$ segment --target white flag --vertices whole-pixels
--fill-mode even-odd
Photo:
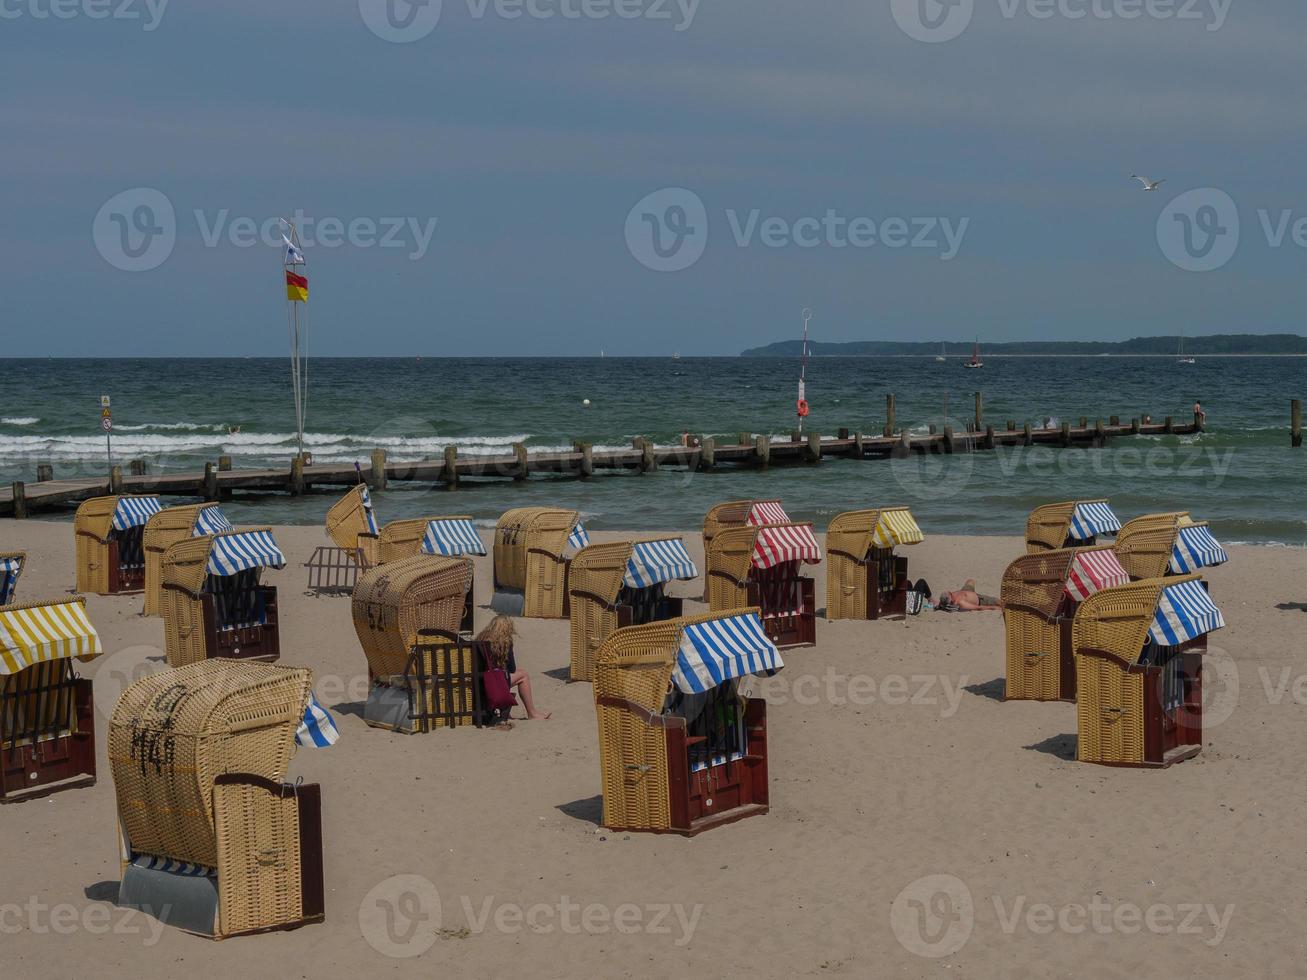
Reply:
[[[284,265],[301,265],[306,264],[302,251],[298,248],[283,234],[283,240],[285,247]]]

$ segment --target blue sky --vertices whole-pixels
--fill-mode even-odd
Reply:
[[[0,2],[0,120],[7,139],[0,155],[5,352],[20,355],[277,355],[286,347],[279,250],[238,233],[294,211],[356,229],[349,242],[307,247],[315,354],[722,354],[797,335],[806,305],[817,340],[1119,338],[1160,333],[1301,332],[1307,223],[1295,244],[1293,222],[1307,217],[1300,46],[1307,9],[1287,0],[964,0],[970,19],[957,38],[933,44],[911,37],[908,0],[667,0],[588,0],[592,14],[623,3],[631,18],[563,17],[583,0],[540,0],[519,18],[509,0],[444,0],[434,30],[405,44],[386,41],[367,25],[385,0],[290,2],[111,0],[129,18],[92,16],[106,0],[64,0],[66,18],[47,16],[52,0]],[[1158,227],[1181,228],[1166,210],[1181,194],[1209,187],[1227,195],[1238,216],[1238,247],[1211,271],[1185,271],[1159,242]],[[662,188],[684,188],[702,203],[707,240],[685,269],[653,271],[637,235],[673,225],[670,212],[631,210]],[[175,237],[158,265],[125,272],[113,235],[130,244],[137,204],[105,205],[137,187],[159,192],[175,212]],[[821,224],[827,214],[876,232],[841,248]],[[1130,173],[1167,178],[1160,191],[1145,194]],[[897,218],[921,247],[896,241]],[[952,227],[957,247],[949,258],[941,227]],[[431,14],[395,0],[397,16]]]

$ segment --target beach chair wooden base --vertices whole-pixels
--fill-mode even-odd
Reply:
[[[143,562],[139,565],[123,566],[120,561],[118,540],[110,540],[107,545],[108,559],[108,594],[119,595],[143,592],[145,587],[145,566]]]
[[[370,567],[362,549],[349,549],[337,547],[317,547],[304,567],[308,569],[308,591],[318,594],[333,595],[349,595],[357,582],[360,572]]]
[[[259,586],[257,591],[261,594],[265,619],[264,623],[231,629],[218,629],[213,595],[206,593],[201,598],[204,628],[206,639],[205,649],[209,658],[221,658],[241,660],[253,660],[270,663],[278,661],[280,657],[277,594],[276,588],[271,586]]]
[[[23,673],[6,679],[9,683],[0,697],[0,721],[5,722],[5,730],[0,731],[0,805],[46,796],[67,789],[94,785],[96,778],[95,742],[92,685],[90,680],[77,678],[69,672],[65,679],[56,680],[39,691],[24,683]],[[76,730],[51,737],[38,737],[33,741],[29,733],[10,731],[9,726],[16,717],[18,703],[39,696],[52,701],[71,693]]]
[[[461,636],[446,635],[414,647],[404,674],[373,679],[364,713],[364,720],[369,726],[407,734],[428,733],[437,728],[482,727],[484,719],[480,661],[473,645]]]
[[[1026,630],[1038,630],[1045,639],[1044,643],[1009,644],[1004,701],[1075,702],[1077,685],[1072,636],[1074,604],[1069,615],[1059,616],[1051,623],[1029,617],[1019,625]],[[1048,646],[1047,651],[1021,653],[1026,649],[1034,650],[1041,646]]]
[[[747,605],[761,608],[761,620],[768,637],[780,648],[814,646],[816,641],[815,594],[814,580],[810,577],[799,577],[797,581],[799,601],[797,610],[791,608],[793,603],[779,601],[777,596],[769,595],[751,576],[747,593]]]

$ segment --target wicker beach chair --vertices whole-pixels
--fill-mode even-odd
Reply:
[[[1028,553],[1097,544],[1097,536],[1117,534],[1121,526],[1106,499],[1098,499],[1048,504],[1035,508],[1027,519],[1026,540]]]
[[[0,803],[8,803],[96,782],[93,694],[91,681],[78,678],[71,661],[89,661],[103,652],[97,633],[87,617],[84,598],[77,596],[67,599],[6,605],[0,609]]]
[[[145,559],[143,547],[143,531],[148,519],[163,508],[155,496],[116,495],[88,499],[78,507],[74,523],[76,550],[76,587],[78,592],[106,595],[130,593],[143,590],[145,581]]]
[[[283,568],[287,560],[275,542],[270,528],[253,528],[185,539],[170,546],[164,556],[162,566],[163,612],[167,661],[170,667],[180,667],[209,658],[251,659],[272,662],[280,658],[277,589],[260,583],[262,568]]]
[[[767,499],[723,502],[712,507],[705,516],[703,528],[703,541],[706,554],[710,541],[720,531],[726,528],[772,523],[777,524],[790,524],[790,519],[779,500]]]
[[[18,581],[25,566],[27,557],[25,552],[16,552],[0,553],[0,606],[14,602]]]
[[[1006,637],[1006,677],[1005,700],[1075,701],[1076,681],[1071,633],[1073,619],[1079,603],[1099,590],[1124,584],[1130,580],[1109,545],[1089,548],[1061,549],[1024,555],[1012,562],[1004,573],[1001,590]]]
[[[668,832],[692,835],[727,822],[767,812],[769,804],[765,701],[739,698],[738,679],[750,673],[772,674],[784,664],[762,627],[757,609],[738,609],[618,629],[608,637],[598,652],[592,687],[598,721],[604,826],[614,830]]]
[[[1202,742],[1202,659],[1208,633],[1225,625],[1198,575],[1137,581],[1098,592],[1080,604],[1073,621],[1072,636],[1077,676],[1078,758],[1085,762],[1134,767],[1165,767],[1199,754]]]
[[[318,922],[325,918],[320,786],[285,782],[295,745],[318,747],[333,743],[337,734],[332,720],[313,698],[311,670],[215,658],[149,676],[129,686],[116,705],[110,725],[109,754],[114,780],[121,837],[119,906],[143,910],[168,924],[215,939]]]
[[[377,563],[378,526],[368,487],[361,481],[328,510],[325,522],[326,531],[335,546],[318,546],[303,567],[308,568],[308,591],[321,594],[347,594],[352,590],[361,571]]]
[[[567,595],[567,579],[570,554],[590,544],[578,511],[532,507],[508,510],[496,525],[493,559],[495,596],[492,605],[498,612],[536,618],[564,618],[568,616]]]
[[[683,609],[683,600],[665,595],[666,583],[697,578],[698,571],[679,537],[663,537],[588,546],[580,551],[572,561],[568,578],[571,637],[570,681],[592,681],[597,650],[612,632],[618,628],[681,617]]]
[[[815,644],[815,613],[814,580],[801,574],[803,564],[818,564],[822,559],[822,553],[810,523],[796,524],[784,524],[725,528],[714,536],[707,555],[707,599],[710,610],[719,611],[745,607],[757,607],[768,635],[779,647],[808,646]]]
[[[1140,580],[1196,572],[1203,568],[1224,564],[1229,557],[1212,535],[1206,522],[1193,522],[1187,513],[1178,512],[1173,514],[1150,515],[1130,521],[1122,529],[1115,545],[1116,554],[1132,579]]]
[[[369,668],[371,685],[363,719],[371,726],[409,733],[424,733],[440,727],[457,727],[482,724],[480,663],[471,640],[459,630],[467,624],[467,598],[471,589],[473,566],[470,558],[448,558],[421,554],[370,569],[362,575],[352,597],[353,622]]]
[[[171,545],[187,538],[231,531],[233,527],[216,502],[164,508],[150,517],[144,526],[143,541],[145,563],[143,615],[148,616],[162,616],[162,567],[164,554]]]
[[[449,556],[473,555],[484,556],[487,552],[471,517],[464,515],[436,516],[390,522],[381,529],[377,547],[377,563],[382,564],[422,553]]]
[[[914,545],[924,540],[924,535],[907,507],[891,507],[842,513],[832,520],[827,531],[827,619],[878,619],[884,616],[902,616],[907,614],[907,594],[909,590],[907,559],[894,553],[895,545]]]

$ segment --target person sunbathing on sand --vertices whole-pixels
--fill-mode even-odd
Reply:
[[[950,592],[941,593],[937,608],[943,611],[988,611],[1001,610],[1002,606],[998,598],[981,594],[976,591],[976,579],[968,579],[961,589]]]
[[[551,712],[540,711],[535,707],[528,673],[517,668],[513,648],[515,629],[511,617],[496,616],[476,637],[476,642],[481,644],[493,666],[509,674],[509,687],[516,690],[527,712],[527,718],[531,720],[549,720]]]

